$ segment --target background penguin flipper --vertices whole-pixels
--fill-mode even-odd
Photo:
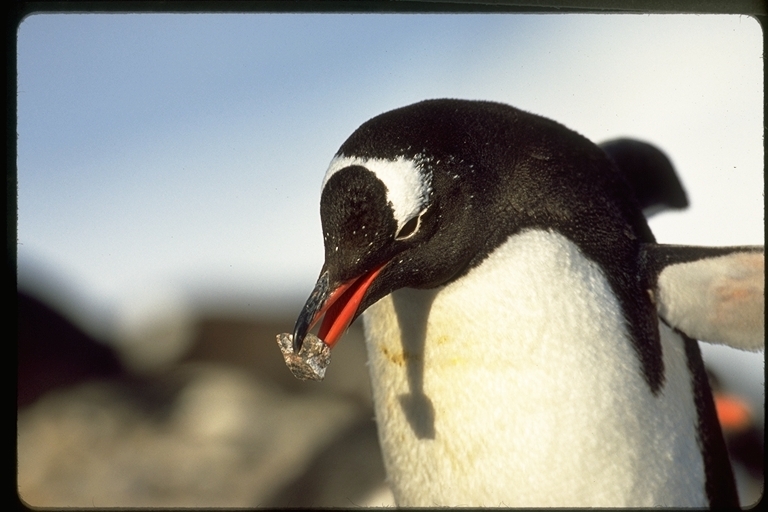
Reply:
[[[687,197],[681,182],[675,171],[670,159],[660,150],[651,144],[632,139],[622,138],[603,142],[598,146],[611,158],[628,182],[646,218],[667,209],[684,209],[689,205]]]
[[[760,246],[715,248],[646,244],[643,249],[645,265],[652,280],[650,287],[660,316],[669,324],[691,337],[704,341],[721,344],[744,350],[759,350],[765,347],[764,286],[764,248]]]
[[[694,338],[746,350],[759,350],[765,347],[764,310],[764,251],[762,247],[736,247],[710,248],[647,244],[644,248],[644,258],[652,277],[651,287],[659,314],[667,323]],[[689,205],[686,194],[670,160],[663,152],[651,144],[634,139],[622,138],[604,142],[599,145],[615,164],[630,186],[646,218],[666,209],[683,209]]]

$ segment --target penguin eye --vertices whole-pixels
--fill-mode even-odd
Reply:
[[[420,215],[415,217],[414,217],[404,224],[402,228],[396,233],[395,238],[397,240],[402,240],[407,238],[414,234],[417,230],[419,225]]]

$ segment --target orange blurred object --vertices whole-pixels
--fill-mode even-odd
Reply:
[[[735,395],[715,392],[714,399],[718,418],[722,427],[725,432],[735,432],[743,430],[749,427],[752,421],[750,407],[743,399]]]

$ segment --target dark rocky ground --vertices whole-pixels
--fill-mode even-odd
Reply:
[[[361,328],[355,324],[333,352],[332,361],[323,383],[297,381],[285,367],[274,335],[291,330],[294,319],[290,313],[269,317],[228,313],[201,313],[191,317],[191,344],[183,356],[158,367],[137,371],[107,345],[91,337],[48,306],[30,296],[18,294],[18,409],[17,426],[18,494],[26,504],[35,507],[76,508],[141,507],[335,507],[394,506],[386,482],[375,429]],[[743,504],[755,503],[763,491],[763,429],[750,434],[730,435],[730,449],[748,454],[736,467]]]
[[[23,502],[34,507],[349,507],[393,504],[384,477],[373,416],[361,329],[355,325],[335,351],[327,376],[322,383],[297,381],[286,368],[275,341],[275,334],[291,330],[293,318],[202,316],[194,320],[194,340],[188,353],[180,361],[146,373],[128,371],[111,348],[88,336],[45,305],[28,296],[19,295],[18,491]]]

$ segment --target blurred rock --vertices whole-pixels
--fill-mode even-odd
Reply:
[[[187,302],[178,290],[158,284],[146,284],[133,290],[121,303],[116,316],[114,342],[124,362],[132,371],[147,373],[164,370],[167,366],[174,363],[187,352],[194,335],[194,325],[196,320]]]
[[[338,433],[337,437],[322,450],[300,478],[294,481],[266,504],[272,507],[300,508],[315,507],[344,507],[379,506],[387,504],[394,506],[394,499],[385,495],[377,498],[375,493],[386,489],[384,482],[386,478],[374,420],[371,416],[355,423],[348,428]]]
[[[51,393],[18,414],[19,494],[25,502],[34,507],[248,507],[264,505],[274,493],[302,475],[325,446],[338,439],[338,435],[360,420],[360,409],[351,401],[330,396],[290,396],[237,370],[211,364],[190,364],[181,366],[156,382],[135,383],[128,381],[89,383],[64,391]]]
[[[122,369],[113,351],[82,334],[76,327],[40,304],[23,310],[20,303],[19,383],[33,399],[19,400],[18,423],[18,491],[25,503],[34,507],[170,507],[349,506],[371,504],[394,504],[385,483],[373,416],[361,329],[356,325],[334,351],[325,382],[299,382],[287,371],[274,336],[293,327],[291,317],[270,319],[202,315],[192,321],[191,349],[179,362],[167,361],[136,373]]]
[[[44,303],[22,291],[17,291],[18,304],[17,325],[18,330],[17,345],[18,356],[17,389],[17,406],[21,407],[30,404],[48,391],[77,384],[92,379],[118,376],[124,371],[117,354],[112,348],[90,336]]]

